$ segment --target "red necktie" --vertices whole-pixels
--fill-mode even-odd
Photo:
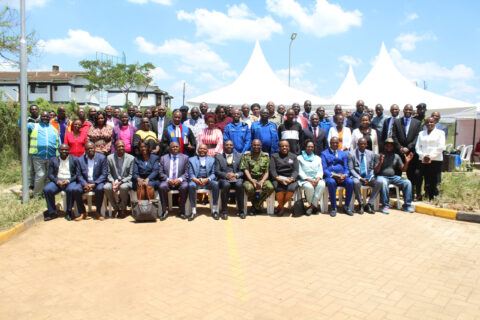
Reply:
[[[314,128],[314,136],[316,140],[317,137],[317,128]]]

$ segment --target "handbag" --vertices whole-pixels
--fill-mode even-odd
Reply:
[[[302,197],[294,202],[293,209],[293,216],[299,217],[306,214],[306,211]]]
[[[132,211],[132,215],[136,222],[156,221],[158,215],[159,205],[158,200],[153,200],[149,199],[148,192],[146,192],[148,200],[141,200],[136,203],[134,203]]]

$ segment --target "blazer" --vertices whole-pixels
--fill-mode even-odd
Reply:
[[[88,180],[88,158],[87,153],[78,158],[79,168],[78,182],[83,186],[90,183],[99,184],[103,183],[107,181],[108,169],[107,158],[103,155],[99,153],[95,153],[94,160],[93,180]]]
[[[158,138],[158,117],[155,117],[150,119],[151,131],[154,131],[157,135]],[[164,134],[165,134],[165,130],[167,129],[169,125],[173,124],[173,121],[171,117],[165,116],[164,123],[164,127],[163,125],[164,130]],[[163,139],[163,136],[162,137]]]
[[[221,154],[217,154],[215,157],[215,172],[216,176],[220,179],[226,179],[226,177],[225,177],[228,172],[232,172],[238,175],[238,179],[239,178],[243,177],[244,174],[242,170],[240,169],[242,154],[238,153],[232,153],[233,157],[232,168],[228,166],[225,152]]]
[[[392,137],[394,141],[396,151],[399,152],[401,147],[407,147],[410,151],[415,152],[415,147],[418,136],[421,131],[421,122],[415,118],[411,118],[408,134],[405,134],[404,117],[395,120],[392,127]]]
[[[190,179],[198,177],[200,169],[200,160],[198,156],[194,156],[189,159],[189,177]],[[215,180],[215,170],[214,166],[215,162],[214,158],[207,156],[206,157],[206,166],[208,178],[212,181]]]
[[[379,147],[376,129],[372,128],[370,128],[371,130],[371,134],[370,134],[372,146],[372,151],[376,154],[380,153],[379,152]],[[353,130],[352,134],[352,138],[351,149],[354,150],[357,148],[357,143],[359,139],[364,137],[362,133],[359,128]]]
[[[361,178],[360,173],[360,162],[361,156],[359,151],[357,147],[357,149],[353,150],[348,153],[348,166],[351,176],[355,178],[360,179]],[[374,176],[374,169],[377,164],[379,160],[379,156],[367,149],[366,149],[364,153],[365,154],[366,168],[366,174]]]
[[[342,146],[344,148],[350,149],[351,147],[351,141],[352,139],[351,132],[350,128],[346,127],[343,127]],[[327,140],[328,144],[329,144],[332,137],[339,137],[338,131],[336,126],[332,126],[329,131],[327,138]]]
[[[380,145],[382,146],[385,141],[388,137],[388,129],[390,125],[390,122],[395,119],[392,117],[388,117],[390,118],[385,119],[383,124],[382,131],[380,137]],[[393,126],[392,128],[392,136],[393,134]]]
[[[348,158],[347,153],[341,150],[337,149],[338,157],[335,156],[332,149],[328,148],[322,152],[321,156],[323,169],[325,178],[331,178],[331,172],[346,174],[345,175],[349,176],[350,174],[348,167]]]
[[[138,178],[146,179],[147,177],[150,181],[157,178],[159,173],[159,158],[156,154],[151,154],[148,161],[146,162],[140,157],[136,157],[134,161],[132,180],[136,180]]]
[[[189,180],[189,158],[187,155],[179,153],[177,156],[178,158],[178,173],[177,178],[181,178],[183,182]],[[160,181],[168,181],[169,179],[170,168],[171,154],[169,153],[164,155],[160,158],[159,165],[159,177]]]
[[[308,139],[313,140],[315,145],[314,154],[320,156],[323,151],[328,148],[327,133],[326,131],[319,126],[317,127],[318,129],[318,134],[316,139],[315,140],[313,130],[311,126],[310,126],[302,131],[304,131],[304,141]]]
[[[117,126],[116,125],[113,129],[112,138],[112,153],[115,153],[115,142],[120,139],[121,128],[121,124]],[[129,126],[131,143],[132,153],[133,151],[133,140],[135,132],[138,130],[135,126]]]
[[[60,157],[54,157],[50,159],[49,163],[48,172],[48,176],[49,180],[55,183],[59,182],[57,177],[59,168],[60,161]],[[77,158],[71,155],[68,156],[69,161],[70,175],[71,175],[70,179],[67,180],[70,182],[76,182],[78,175],[78,163]]]
[[[127,183],[132,181],[133,169],[134,161],[135,157],[125,152],[124,159],[122,169],[122,176],[121,183]],[[111,154],[107,157],[108,169],[108,173],[107,180],[112,183],[117,180],[119,180],[118,169],[119,168],[118,161],[118,157],[116,153],[115,154]]]

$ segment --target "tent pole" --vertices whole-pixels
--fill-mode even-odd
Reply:
[[[455,123],[454,138],[454,148],[456,148],[456,144],[457,130],[457,125],[458,121],[456,118]]]
[[[473,139],[473,143],[472,141],[473,148],[475,148],[476,134],[476,129],[477,119],[475,119],[474,122],[474,126]]]

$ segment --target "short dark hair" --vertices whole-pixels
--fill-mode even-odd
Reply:
[[[253,103],[250,108],[252,112],[254,107],[259,107],[257,108],[261,109],[260,105],[257,103]]]

